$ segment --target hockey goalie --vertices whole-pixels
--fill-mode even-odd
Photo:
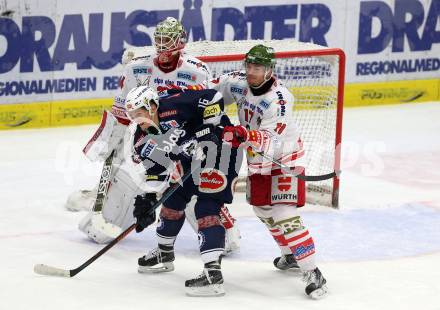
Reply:
[[[100,125],[83,150],[87,158],[94,162],[104,162],[104,164],[98,186],[92,190],[82,190],[74,192],[67,199],[66,208],[72,211],[85,210],[89,211],[79,224],[79,229],[91,239],[98,243],[106,243],[110,241],[134,222],[133,213],[133,205],[135,197],[142,191],[139,186],[142,182],[140,174],[127,155],[131,150],[126,148],[130,143],[129,138],[131,134],[127,129],[130,121],[126,115],[124,104],[128,92],[136,86],[148,86],[157,89],[160,96],[167,97],[167,90],[176,85],[182,87],[203,84],[212,78],[207,65],[196,58],[184,53],[184,49],[187,38],[186,33],[181,23],[174,18],[168,17],[157,25],[154,35],[156,54],[137,56],[130,52],[126,52],[123,57],[124,70],[120,79],[119,92],[115,97],[111,112],[105,111]],[[239,248],[239,232],[226,206],[219,211],[222,223],[226,230],[225,252],[230,252]],[[194,212],[194,199],[185,210],[187,219],[195,231],[198,231],[197,223]],[[170,127],[174,124],[164,124]]]

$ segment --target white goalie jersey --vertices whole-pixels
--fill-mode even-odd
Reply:
[[[293,111],[294,97],[287,88],[283,86],[282,82],[276,79],[269,91],[262,95],[258,96],[253,95],[246,81],[246,73],[243,71],[235,71],[219,77],[208,82],[208,87],[213,88],[221,92],[224,98],[225,104],[236,102],[237,106],[240,124],[245,127],[250,131],[256,131],[260,138],[258,143],[254,144],[257,151],[262,151],[277,160],[288,166],[293,166],[296,159],[302,156],[304,152],[298,130],[292,116]],[[248,166],[251,173],[265,173],[269,171],[273,168],[273,163],[249,149],[247,153],[248,161]],[[250,132],[251,135],[255,133]]]
[[[158,66],[155,55],[147,55],[133,58],[126,64],[120,80],[120,93],[115,96],[112,112],[121,121],[127,120],[124,107],[126,95],[132,88],[143,85],[152,87],[157,90],[160,90],[160,87],[170,87],[174,86],[183,87],[205,83],[212,77],[210,71],[205,63],[192,56],[183,53],[180,57],[176,69],[170,72],[164,72]]]

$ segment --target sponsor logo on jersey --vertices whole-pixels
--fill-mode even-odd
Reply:
[[[133,73],[134,75],[143,74],[152,74],[152,69],[151,67],[147,67],[141,66],[143,67],[133,67]]]
[[[258,104],[264,109],[268,109],[270,104],[270,103],[264,100],[263,100]]]
[[[196,81],[196,75],[192,74],[188,72],[182,72],[182,71],[177,73],[177,77],[178,79],[182,79],[192,81]]]
[[[174,110],[163,111],[165,112],[159,113],[159,117],[163,118],[173,116],[178,114],[177,110],[173,109]]]
[[[276,93],[278,97],[278,99],[282,100],[283,98],[284,100],[283,95],[281,91],[276,91]]]
[[[163,140],[162,142],[164,143],[160,146],[162,147],[158,147],[158,150],[164,151],[164,152],[168,153],[172,152],[174,146],[175,147],[177,145],[177,141],[182,137],[186,135],[186,131],[183,129],[179,129],[175,128],[170,134],[169,133],[168,140]]]
[[[286,111],[286,101],[283,99],[281,99],[277,101],[277,103],[279,106],[277,115],[280,116],[284,116]],[[277,93],[279,93],[278,91]]]
[[[243,95],[244,89],[238,86],[234,85],[232,85],[230,89],[231,93],[237,93]]]
[[[157,77],[153,80],[155,84],[159,85],[164,83],[164,79]]]
[[[221,109],[219,104],[213,104],[215,105],[207,106],[204,110],[203,116],[206,120],[206,118],[210,118],[216,116],[217,116],[221,113]]]
[[[249,102],[245,99],[247,98],[244,97],[240,98],[237,102],[238,107],[240,108],[245,107],[249,105]]]
[[[216,169],[208,168],[209,169],[204,169],[200,174],[200,178],[199,191],[205,193],[214,193],[219,192],[225,189],[227,184],[227,180],[225,175],[221,171]]]
[[[155,175],[146,175],[146,181],[154,181],[159,179],[159,176]]]
[[[160,121],[160,126],[166,131],[172,128],[176,128],[180,127],[177,121],[175,120],[169,120],[171,121],[161,122]]]
[[[156,148],[158,146],[157,142],[151,139],[149,139],[143,148],[141,152],[141,154],[145,159],[145,157],[149,157]]]
[[[115,103],[121,105],[125,104],[125,99],[123,97],[119,96],[115,96],[114,101]]]
[[[205,66],[202,62],[197,62],[191,59],[187,59],[187,63],[194,65],[198,68],[202,67],[203,68],[206,70],[207,70],[206,64]]]

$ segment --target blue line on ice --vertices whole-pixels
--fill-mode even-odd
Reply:
[[[313,236],[317,247],[317,262],[358,261],[388,259],[425,254],[435,252],[440,252],[440,210],[418,204],[408,204],[396,207],[388,207],[373,209],[341,210],[337,211],[332,210],[320,212],[300,212],[306,224]],[[241,250],[228,259],[233,259],[255,261],[270,261],[279,254],[278,249],[265,227],[256,217],[243,217],[236,220],[241,231]],[[176,249],[177,255],[198,256],[197,238],[189,225],[185,225],[176,242]],[[155,235],[152,227],[148,232],[142,235],[138,235],[122,245],[132,250],[139,251],[139,254],[156,245]]]

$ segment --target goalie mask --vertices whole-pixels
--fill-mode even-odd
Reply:
[[[128,117],[133,121],[140,125],[144,129],[145,129],[151,126],[157,127],[157,124],[154,123],[153,119],[155,112],[159,106],[159,98],[157,92],[153,89],[149,87],[145,86],[138,86],[140,87],[133,88],[127,95],[125,103],[125,106]],[[153,103],[156,106],[153,109]]]
[[[169,52],[169,53],[180,50],[184,48],[187,41],[187,36],[183,26],[178,20],[172,17],[167,17],[166,19],[158,24],[155,30],[154,35],[155,45],[157,53]]]

